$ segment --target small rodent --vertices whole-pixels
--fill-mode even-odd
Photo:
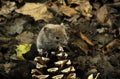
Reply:
[[[52,49],[56,49],[61,45],[67,45],[68,39],[68,38],[67,34],[65,30],[65,26],[64,25],[52,24],[48,24],[44,26],[39,33],[39,35],[37,37],[37,42],[36,40],[37,48],[38,49],[42,49],[46,51]]]

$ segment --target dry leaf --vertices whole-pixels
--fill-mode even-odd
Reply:
[[[82,14],[84,16],[89,17],[87,18],[92,17],[92,5],[88,2],[90,1],[84,1],[79,3],[81,4],[77,7],[76,6],[76,10],[79,10]]]
[[[17,8],[15,2],[5,1],[5,3],[3,4],[6,4],[1,7],[3,8],[0,8],[0,15],[4,15],[3,16],[8,14],[15,10]]]
[[[10,38],[4,37],[0,37],[0,42],[8,42],[12,39]]]
[[[10,71],[12,63],[7,63],[3,64],[3,65],[5,69],[4,69],[6,72],[7,73]]]
[[[80,37],[90,45],[93,46],[95,45],[89,40],[91,39],[88,39],[81,31],[80,33]]]
[[[76,40],[72,42],[72,44],[78,47],[86,54],[88,54],[88,50],[89,50],[88,46],[83,40],[79,39],[80,40]]]
[[[56,3],[52,3],[52,4],[49,8],[52,12],[52,13],[56,15],[56,14],[61,16],[62,14],[59,9],[59,8]]]
[[[67,5],[65,1],[66,0],[58,0],[60,4],[65,5]]]
[[[15,0],[18,1],[20,3],[21,3],[25,0]]]
[[[70,4],[78,4],[79,5],[81,1],[82,0],[70,0]]]
[[[94,44],[97,44],[99,48],[103,47],[105,45],[110,41],[113,39],[112,35],[104,34],[98,34],[94,37],[93,38],[94,40]]]
[[[71,17],[77,13],[78,12],[74,9],[67,6],[61,6],[60,9],[61,12],[67,16]]]
[[[35,3],[27,3],[21,8],[16,10],[16,12],[26,15],[30,15],[32,17],[37,21],[38,20],[45,20],[43,21],[49,22],[52,17],[53,17],[52,13],[49,12],[46,5],[45,4]]]
[[[28,43],[32,43],[34,39],[33,40],[34,36],[33,33],[29,32],[25,32],[27,31],[24,32],[21,34],[17,36],[16,35],[16,40],[18,40],[20,44],[23,43],[21,44]]]
[[[118,39],[114,39],[114,40],[107,44],[105,50],[103,51],[105,55],[106,54],[111,52],[120,46],[120,40]]]
[[[101,7],[97,12],[97,17],[100,22],[104,23],[108,15],[108,13],[107,6],[105,5]]]
[[[7,32],[11,35],[13,35],[17,33],[18,34],[20,34],[23,30],[24,28],[23,27],[24,25],[27,21],[21,18],[16,18],[18,19],[15,19],[14,23],[9,27],[7,27]]]

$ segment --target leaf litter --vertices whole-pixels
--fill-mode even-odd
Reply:
[[[77,79],[115,79],[120,77],[120,69],[119,64],[120,66],[120,59],[119,61],[120,55],[119,56],[120,50],[120,13],[120,1],[118,0],[113,0],[111,1],[107,0],[103,1],[91,0],[46,0],[38,1],[30,0],[32,1],[26,0],[6,1],[0,0],[0,55],[0,78],[11,79],[31,79],[31,75],[30,70],[35,68],[36,63],[33,59],[37,56],[38,51],[37,53],[35,42],[36,44],[36,37],[43,26],[48,23],[59,24],[63,23],[66,25],[68,34],[70,39],[65,51],[69,51],[68,56],[68,57],[71,61],[72,65],[74,66],[76,74],[72,73],[67,76],[67,78],[64,74],[60,75],[56,75],[52,77],[54,78],[59,78],[63,77],[68,79],[72,78],[72,79],[76,77],[77,73]],[[19,54],[14,50],[16,49],[16,45],[20,45],[24,44],[31,44],[31,49],[30,47],[28,52],[27,50],[26,52],[27,48],[20,48],[20,50],[24,51],[25,49],[24,56],[21,52],[19,56],[14,54]],[[17,60],[13,57],[19,57],[21,58]],[[52,66],[50,62],[49,65],[45,65],[48,66]],[[60,67],[66,68],[64,65]],[[45,71],[43,70],[44,71],[38,72],[42,73]],[[25,71],[23,74],[23,70]],[[35,75],[36,77],[39,75]]]
[[[35,3],[26,3],[22,8],[18,9],[16,9],[16,12],[21,13],[25,15],[29,15],[35,19],[35,21],[43,19],[41,20],[43,20],[47,22],[51,19],[52,19],[52,15],[53,17],[52,13],[51,13],[47,10],[47,6],[45,4]]]

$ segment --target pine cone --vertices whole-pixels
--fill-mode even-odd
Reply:
[[[76,75],[74,66],[72,66],[72,62],[68,59],[68,54],[62,50],[60,50],[56,52],[52,51],[47,57],[43,56],[39,56],[35,57],[34,61],[37,62],[36,67],[35,69],[31,69],[33,70],[31,71],[33,79],[76,79]]]

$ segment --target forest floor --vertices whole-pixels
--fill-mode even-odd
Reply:
[[[66,27],[69,38],[67,49],[66,47],[65,52],[68,52],[68,59],[70,59],[75,69],[76,78],[70,77],[72,78],[65,77],[61,78],[60,79],[120,79],[120,0],[0,0],[0,79],[38,79],[36,78],[31,78],[34,76],[32,75],[31,70],[35,68],[35,64],[34,59],[38,54],[37,49],[35,44],[36,42],[36,38],[41,28],[45,25],[49,23],[55,24],[59,24],[63,23]],[[44,75],[42,71],[41,70],[42,75]],[[54,73],[54,75],[58,75],[56,74]],[[58,79],[60,78],[56,78],[53,78]]]

